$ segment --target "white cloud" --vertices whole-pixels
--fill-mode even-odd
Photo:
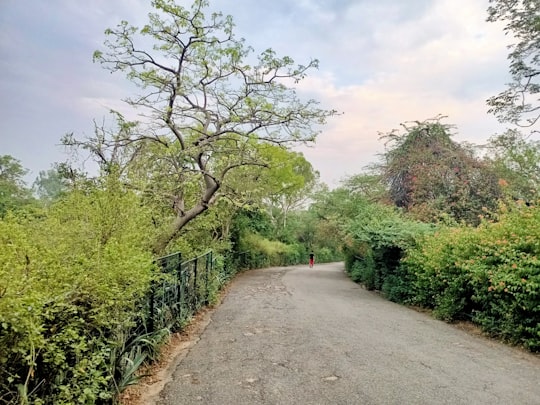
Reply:
[[[384,148],[379,135],[400,127],[401,122],[427,119],[442,115],[449,116],[442,122],[457,126],[455,140],[482,143],[490,136],[502,129],[494,117],[487,115],[486,98],[498,92],[507,78],[505,38],[500,27],[485,24],[483,10],[479,3],[448,1],[433,2],[434,6],[419,19],[409,20],[393,28],[391,36],[387,31],[389,24],[381,24],[372,36],[377,47],[369,50],[369,73],[364,81],[345,86],[334,74],[327,71],[308,78],[299,87],[307,96],[322,100],[324,106],[342,111],[345,115],[332,119],[318,141],[316,148],[305,150],[306,156],[314,161],[321,171],[323,180],[333,184],[344,175],[360,173],[365,166],[375,162]],[[353,55],[350,60],[358,59],[358,55]],[[456,2],[463,6],[456,8]]]
[[[306,155],[321,173],[324,181],[335,184],[343,175],[359,173],[365,165],[374,162],[382,147],[377,133],[390,131],[404,121],[428,119],[442,113],[449,116],[446,123],[458,125],[457,140],[482,141],[500,128],[495,119],[486,114],[486,99],[502,90],[507,80],[506,39],[500,25],[485,22],[488,1],[453,0],[312,0],[263,2],[251,0],[211,0],[212,8],[234,16],[238,35],[259,52],[271,46],[280,55],[289,55],[302,64],[315,57],[320,60],[320,71],[313,72],[299,87],[300,93],[320,100],[323,107],[343,111],[344,115],[330,119],[315,147],[306,149]],[[121,74],[111,75],[91,62],[92,52],[103,43],[105,29],[124,19],[139,26],[143,24],[150,9],[146,0],[96,0],[84,3],[67,0],[50,0],[46,6],[38,0],[2,2],[0,16],[0,91],[3,96],[0,107],[0,150],[14,155],[35,172],[49,167],[44,162],[59,161],[56,144],[64,132],[89,133],[93,119],[100,121],[111,107],[132,116],[121,100],[134,91]]]

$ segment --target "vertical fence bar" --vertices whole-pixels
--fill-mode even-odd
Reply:
[[[153,278],[152,278],[150,286],[149,299],[149,309],[148,328],[148,332],[154,332],[154,327],[155,295],[155,282]],[[156,267],[156,263],[154,260],[154,268]]]
[[[198,290],[197,286],[198,268],[198,262],[199,258],[194,259],[194,268],[193,272],[194,272],[193,293],[193,306],[195,312],[198,308]]]
[[[180,320],[182,316],[182,289],[183,285],[182,280],[182,259],[181,261],[182,256],[180,252],[178,252],[176,267],[176,276],[177,280],[176,291],[177,303],[176,301],[177,309],[177,313],[175,314]]]
[[[186,306],[187,298],[188,294],[186,294],[186,290],[189,286],[189,278],[187,278],[186,270],[186,266],[183,266],[181,274],[181,291],[180,304],[182,317],[184,317],[184,315],[186,310]],[[189,294],[189,289],[187,291]],[[188,314],[186,317],[189,316]]]
[[[212,252],[208,252],[206,256],[205,273],[205,294],[204,305],[208,305],[209,301],[209,274],[210,268],[209,270],[212,260]]]
[[[170,275],[158,282],[156,278],[151,281],[148,299],[148,310],[149,314],[146,326],[150,333],[165,326],[179,326],[183,320],[196,313],[201,307],[209,304],[212,284],[211,278],[215,265],[214,253],[210,251],[206,254],[182,263],[182,256],[179,252],[155,259],[154,265],[156,270]],[[224,270],[228,277],[232,276],[234,266],[230,262]]]

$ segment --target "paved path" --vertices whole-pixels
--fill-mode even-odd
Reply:
[[[540,357],[471,334],[421,313],[387,301],[376,294],[365,290],[348,279],[344,273],[342,264],[326,264],[310,269],[306,266],[275,268],[245,272],[234,281],[222,305],[212,315],[212,319],[199,340],[178,364],[172,380],[159,395],[158,405],[191,404],[219,405],[266,404],[491,404],[540,404]]]

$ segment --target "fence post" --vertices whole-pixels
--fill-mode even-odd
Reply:
[[[193,308],[195,312],[198,308],[198,297],[197,284],[198,268],[198,264],[199,258],[197,257],[194,262],[194,277],[193,296],[193,301],[194,299]]]
[[[205,296],[204,305],[208,305],[209,301],[209,268],[211,267],[212,259],[212,251],[208,252],[206,256],[205,275]]]
[[[150,286],[149,299],[149,311],[148,328],[148,332],[150,333],[154,332],[154,317],[155,307],[154,309],[155,303],[155,281],[153,277],[151,280]],[[155,261],[153,262],[154,266],[154,270],[156,267],[157,262]]]
[[[180,319],[182,315],[182,290],[183,286],[182,269],[182,256],[180,252],[178,252],[177,255],[176,275],[177,277],[177,291],[178,309],[178,313],[176,314]]]

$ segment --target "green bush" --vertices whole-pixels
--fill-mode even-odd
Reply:
[[[243,263],[242,267],[252,269],[273,266],[288,266],[303,263],[307,263],[308,257],[308,253],[303,245],[297,244],[288,244],[278,241],[268,239],[256,233],[248,233],[242,236],[239,249],[243,257]]]
[[[385,297],[391,301],[399,303],[410,303],[413,296],[413,284],[414,278],[409,275],[405,267],[401,264],[391,273],[386,276],[383,282],[381,290]]]
[[[536,206],[527,206],[518,203],[509,210],[503,207],[496,222],[483,222],[479,227],[463,226],[441,226],[435,231],[434,227],[405,220],[393,210],[372,207],[349,223],[346,248],[346,270],[354,281],[362,283],[369,289],[381,290],[389,300],[430,308],[436,317],[448,321],[463,319],[472,320],[481,326],[484,331],[507,341],[524,346],[533,351],[540,351],[540,216],[540,208]]]
[[[137,319],[141,317],[139,303],[145,299],[152,274],[152,258],[147,237],[152,234],[150,217],[139,204],[137,196],[121,188],[117,182],[99,188],[73,192],[36,217],[17,218],[7,215],[0,223],[0,374],[0,389],[6,402],[67,404],[76,403],[109,403],[120,388],[116,383],[122,379],[118,374],[125,357],[123,352]]]
[[[517,206],[512,210],[501,215],[498,222],[486,222],[477,228],[467,227],[442,229],[434,235],[425,237],[418,245],[407,249],[405,263],[408,277],[412,278],[413,292],[412,303],[435,309],[434,314],[445,320],[470,319],[477,323],[489,334],[526,347],[533,351],[540,351],[540,303],[538,299],[540,288],[540,210],[536,207]]]
[[[326,263],[335,262],[343,260],[343,255],[341,252],[337,252],[327,247],[322,247],[314,250],[315,255],[316,263]]]
[[[410,303],[434,309],[434,313],[439,319],[450,320],[467,318],[472,309],[471,299],[470,274],[461,267],[455,265],[461,260],[466,260],[476,253],[477,237],[473,228],[468,227],[456,228],[443,227],[434,234],[425,236],[416,246],[411,246],[407,251],[405,262],[405,267],[413,277],[412,287],[413,293]]]
[[[400,213],[391,207],[374,205],[364,207],[364,211],[347,226],[348,242],[345,248],[346,268],[353,280],[363,284],[370,290],[381,290],[390,294],[393,299],[403,296],[407,287],[403,285],[405,278],[398,281],[395,275],[400,270],[400,262],[405,248],[416,243],[416,239],[427,232],[431,232],[433,228],[429,225],[408,220],[402,217]]]
[[[499,223],[483,227],[480,231],[482,237],[478,246],[478,256],[462,264],[473,276],[473,300],[475,304],[474,319],[489,334],[500,337],[513,343],[522,345],[534,351],[540,351],[540,268],[540,209],[536,207],[522,207],[503,216]]]

